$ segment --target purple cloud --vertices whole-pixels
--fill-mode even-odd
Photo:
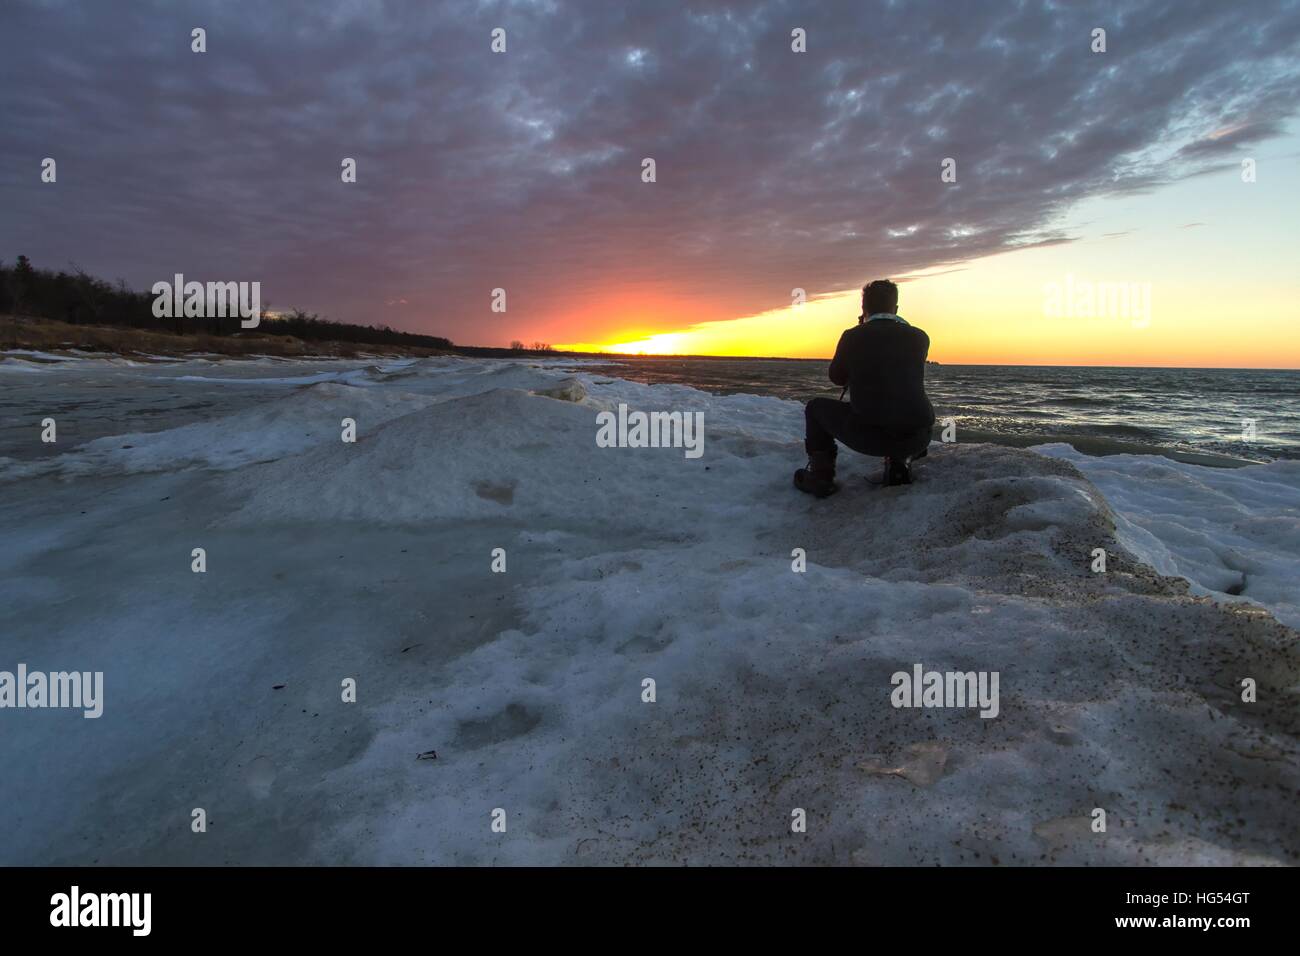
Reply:
[[[1075,4],[829,3],[427,3],[414,0],[339,0],[291,5],[157,1],[127,4],[9,2],[0,47],[8,78],[0,91],[6,134],[0,142],[0,254],[56,267],[70,261],[142,288],[177,271],[200,278],[259,279],[274,307],[301,306],[336,318],[437,332],[463,342],[501,343],[515,336],[589,340],[564,317],[632,290],[676,296],[715,319],[786,305],[795,285],[815,294],[881,276],[944,267],[1020,246],[1067,241],[1061,214],[1080,198],[1142,190],[1208,169],[1238,146],[1278,135],[1300,99],[1300,7],[1281,0],[1240,8],[1201,0]],[[58,184],[39,183],[40,160],[58,159]],[[508,289],[509,312],[490,312],[491,289]],[[206,28],[208,53],[191,53],[190,30]],[[343,157],[357,159],[357,183],[339,181]],[[492,28],[507,30],[507,53],[489,51]],[[1107,29],[1107,53],[1090,51],[1092,28]],[[640,182],[642,158],[656,159],[658,182]],[[807,53],[792,53],[790,31],[807,30]],[[943,159],[956,160],[957,182],[940,181]]]

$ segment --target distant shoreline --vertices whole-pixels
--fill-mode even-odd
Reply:
[[[307,340],[288,335],[277,335],[260,329],[221,335],[200,332],[184,333],[111,325],[85,325],[35,317],[2,316],[0,320],[0,350],[26,349],[52,352],[71,349],[126,356],[159,356],[172,357],[204,353],[217,354],[234,359],[264,355],[291,358],[354,358],[365,354],[420,357],[450,353],[443,349],[381,343],[346,342],[331,340]]]
[[[257,355],[310,358],[354,358],[366,355],[421,357],[444,355],[506,359],[539,358],[650,362],[686,360],[827,363],[829,358],[766,356],[673,355],[528,349],[450,344],[446,349],[393,344],[300,339],[294,336],[273,334],[274,320],[268,320],[264,328],[226,335],[215,335],[198,332],[178,333],[112,325],[75,324],[41,317],[0,315],[0,351],[18,349],[54,351],[73,349],[105,353],[173,356],[208,352],[235,358]],[[933,367],[1149,369],[1153,370],[1258,371],[1300,372],[1300,369],[1241,366],[1217,367],[1179,366],[1036,365],[1013,363],[929,363]]]

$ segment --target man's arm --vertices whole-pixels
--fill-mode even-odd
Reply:
[[[842,334],[837,346],[836,351],[829,368],[829,377],[832,383],[838,386],[847,386],[849,378],[849,370],[845,353],[845,341],[848,331]]]

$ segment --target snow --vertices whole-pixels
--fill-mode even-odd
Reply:
[[[30,477],[53,473],[62,477],[157,471],[199,465],[223,470],[237,468],[253,462],[276,460],[339,438],[343,418],[357,416],[370,423],[378,423],[423,407],[431,400],[417,394],[396,393],[381,397],[334,381],[321,381],[274,402],[232,414],[212,422],[202,422],[157,432],[134,432],[92,440],[62,456],[27,462],[0,461],[0,478]]]
[[[790,487],[800,456],[801,407],[779,399],[594,378],[572,362],[433,359],[297,373],[295,365],[222,363],[204,382],[158,369],[178,397],[262,382],[257,403],[157,432],[113,435],[37,460],[2,463],[6,544],[0,555],[0,631],[10,636],[0,668],[104,670],[104,715],[0,710],[0,803],[7,822],[0,863],[496,863],[1223,864],[1297,861],[1296,633],[1269,616],[1294,614],[1296,472],[1269,464],[1232,471],[973,444],[934,446],[910,488],[870,486],[879,461],[842,454],[840,495],[816,502]],[[596,414],[618,407],[704,413],[704,456],[692,460],[676,448],[597,448]],[[998,672],[1001,698],[996,719],[971,709],[891,707],[892,673],[924,670]],[[1246,601],[1204,592],[1229,560],[1247,568]],[[191,833],[192,808],[208,811],[209,833]],[[189,570],[194,547],[207,549],[207,573]],[[1244,677],[1259,683],[1258,704],[1241,701]],[[357,680],[357,704],[340,701],[343,679]],[[357,421],[357,442],[341,441],[341,418]],[[1106,573],[1090,570],[1094,548],[1108,551]],[[1092,832],[1094,808],[1107,811],[1108,832]],[[796,808],[807,812],[807,833],[790,831]],[[506,811],[507,832],[491,832],[495,808]],[[493,573],[494,549],[505,549],[506,572]]]
[[[3,351],[6,356],[12,356],[25,357],[42,361],[51,362],[57,362],[76,361],[77,359],[73,356],[56,353],[51,353],[37,350],[21,349],[11,349]]]
[[[1266,607],[1282,622],[1300,628],[1300,461],[1286,460],[1239,469],[1203,468],[1150,455],[1084,456],[1065,444],[1052,444],[1035,450],[1073,463],[1103,494],[1118,517],[1118,537],[1131,552],[1164,574],[1180,576],[1192,582],[1195,591],[1223,600],[1243,600]]]

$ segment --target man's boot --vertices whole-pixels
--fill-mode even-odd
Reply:
[[[881,484],[887,487],[912,483],[912,477],[909,457],[896,458],[887,456],[884,460],[884,466]]]
[[[794,475],[795,488],[820,498],[825,498],[839,489],[835,482],[835,476],[837,449],[833,446],[829,451],[819,450],[808,450],[809,461],[807,466],[796,471]]]

